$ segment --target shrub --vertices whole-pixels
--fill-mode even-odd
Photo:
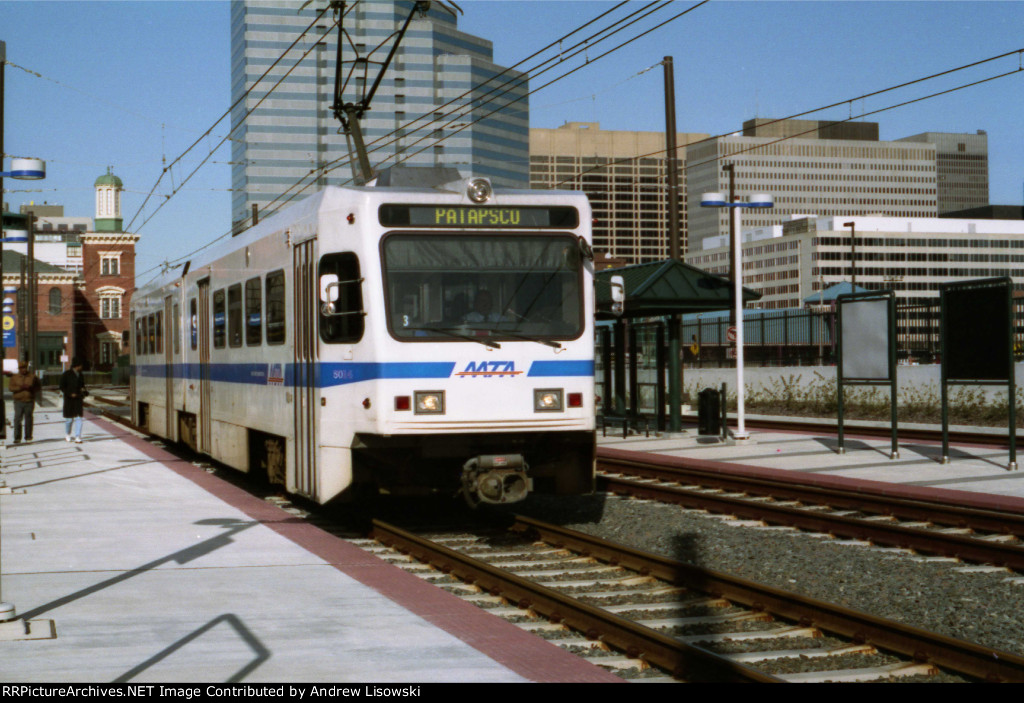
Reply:
[[[773,379],[761,388],[748,388],[745,399],[746,411],[754,414],[815,417],[836,417],[838,410],[838,381],[815,371],[814,377],[804,384],[801,373]],[[1007,391],[990,394],[978,386],[949,386],[949,423],[976,426],[1005,426],[1008,419]],[[941,420],[941,395],[939,387],[933,383],[918,385],[910,384],[899,389],[897,401],[898,421],[904,423],[940,424]],[[888,421],[891,415],[888,386],[847,386],[844,390],[846,419]],[[1024,389],[1018,388],[1015,394],[1016,419],[1018,427],[1024,427]],[[733,412],[736,408],[736,394],[727,390],[727,407]],[[697,398],[696,385],[684,388],[691,398]]]

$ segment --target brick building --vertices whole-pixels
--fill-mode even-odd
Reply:
[[[139,235],[123,233],[120,203],[123,182],[109,171],[96,180],[96,219],[64,217],[63,207],[55,205],[22,205],[20,215],[35,215],[34,238],[35,300],[37,326],[35,367],[39,370],[61,370],[73,356],[82,357],[87,369],[108,370],[115,364],[118,356],[127,351],[124,333],[128,330],[128,311],[135,278],[135,247]],[[4,348],[4,359],[28,358],[28,329],[27,280],[27,244],[5,244],[3,258],[3,276],[4,298],[10,300],[17,334],[17,348]],[[5,229],[16,225],[17,219],[5,217]]]

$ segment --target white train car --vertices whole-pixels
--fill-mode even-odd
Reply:
[[[132,303],[132,410],[134,422],[167,440],[185,443],[225,464],[284,485],[288,491],[322,503],[362,485],[389,492],[462,491],[471,502],[514,502],[533,490],[560,494],[589,493],[593,488],[595,451],[591,210],[584,194],[560,191],[494,190],[486,179],[467,179],[435,188],[331,187],[272,217],[136,291]]]

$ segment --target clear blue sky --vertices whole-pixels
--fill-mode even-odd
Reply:
[[[613,40],[587,51],[591,65],[531,96],[531,126],[555,127],[569,121],[600,122],[605,129],[664,131],[664,105],[662,68],[639,74],[668,56],[674,57],[678,130],[718,134],[739,130],[746,118],[784,116],[846,99],[1024,47],[1024,2],[737,1],[715,0],[601,60],[593,59],[622,40]],[[162,171],[162,158],[174,159],[229,108],[229,5],[221,0],[182,2],[59,2],[0,0],[0,40],[7,42],[7,60],[43,77],[7,65],[5,150],[9,155],[43,157],[48,163],[48,180],[33,184],[4,179],[6,190],[38,187],[41,192],[11,192],[3,197],[15,208],[30,200],[64,204],[68,215],[93,216],[93,182],[110,164],[125,183],[124,213],[127,224]],[[893,139],[926,131],[989,132],[991,202],[1021,205],[1024,188],[1024,74],[1020,74],[866,118],[880,123],[881,139]],[[224,146],[141,231],[137,263],[140,274],[227,232],[230,227],[230,151]],[[493,40],[496,63],[510,66],[613,5],[607,2],[461,0],[460,29]],[[810,116],[813,120],[843,118],[1020,68],[1019,54],[977,68]],[[208,153],[230,125],[225,120],[173,176],[175,185]],[[692,4],[681,0],[656,16],[665,19]]]

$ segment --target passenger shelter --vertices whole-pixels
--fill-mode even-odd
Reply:
[[[602,403],[599,416],[603,423],[622,422],[624,433],[629,426],[649,425],[649,419],[639,412],[639,381],[637,332],[641,325],[655,328],[656,381],[654,385],[656,430],[679,431],[681,424],[682,352],[680,319],[682,314],[731,309],[732,305],[732,285],[727,277],[711,273],[677,260],[670,259],[595,272],[596,319],[607,323],[599,326],[598,352],[602,361]],[[612,310],[612,280],[614,276],[622,276],[625,290],[625,301],[622,314],[617,316]],[[743,287],[744,306],[761,298],[760,293]],[[669,418],[665,417],[666,398],[669,406]]]

